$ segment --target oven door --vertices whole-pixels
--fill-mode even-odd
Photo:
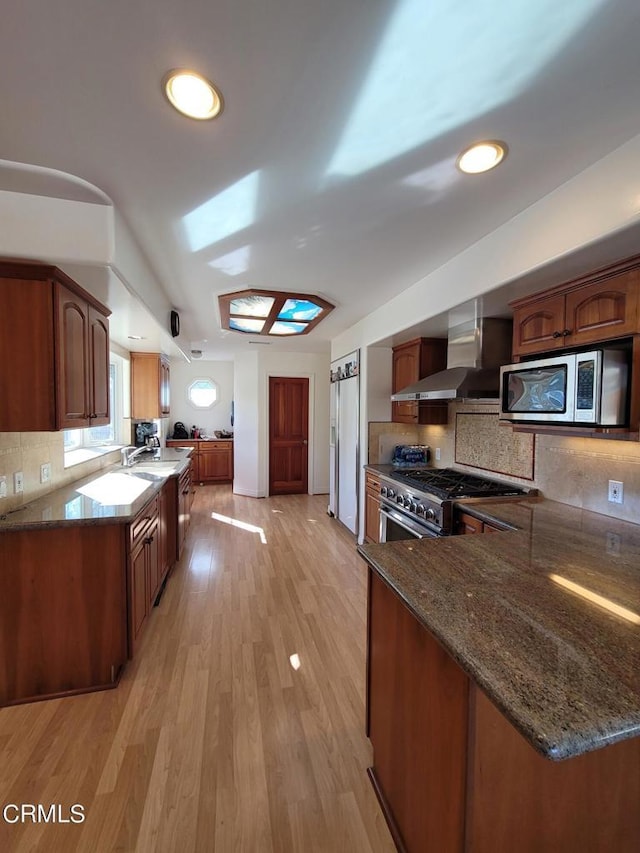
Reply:
[[[381,502],[379,513],[380,524],[379,531],[379,543],[412,539],[437,538],[442,534],[437,529],[416,521],[394,506]]]

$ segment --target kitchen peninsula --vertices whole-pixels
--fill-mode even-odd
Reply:
[[[542,499],[514,501],[465,502],[463,510],[485,522],[518,528],[490,535],[460,536],[362,546],[359,550],[369,565],[367,732],[373,745],[372,781],[400,850],[473,851],[477,853],[575,853],[637,850],[640,844],[640,613],[640,527]]]
[[[170,570],[178,558],[189,516],[191,492],[189,451],[165,450],[157,452],[155,458],[130,467],[115,465],[56,490],[0,518],[0,706],[117,686],[126,659],[133,657],[143,629]]]

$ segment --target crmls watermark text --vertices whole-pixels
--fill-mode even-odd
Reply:
[[[66,824],[70,823],[79,824],[85,821],[84,805],[74,804],[69,807],[64,807],[59,804],[44,805],[40,804],[26,804],[7,804],[3,807],[2,814],[4,821],[9,824],[26,823],[51,823]]]

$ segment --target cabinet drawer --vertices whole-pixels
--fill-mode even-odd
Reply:
[[[379,497],[380,491],[380,479],[376,474],[372,474],[368,472],[366,474],[366,481],[365,481],[367,493],[377,497]]]
[[[132,549],[136,548],[140,541],[145,535],[150,525],[157,522],[159,505],[158,500],[158,495],[152,499],[138,515],[130,525],[130,540]]]

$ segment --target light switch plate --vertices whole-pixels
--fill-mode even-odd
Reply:
[[[51,463],[45,463],[40,466],[40,482],[43,483],[49,482],[51,478]]]
[[[7,496],[7,479],[4,475],[0,477],[0,498],[3,498]]]
[[[23,492],[23,472],[15,472],[13,476],[14,484],[14,494],[18,494]]]

